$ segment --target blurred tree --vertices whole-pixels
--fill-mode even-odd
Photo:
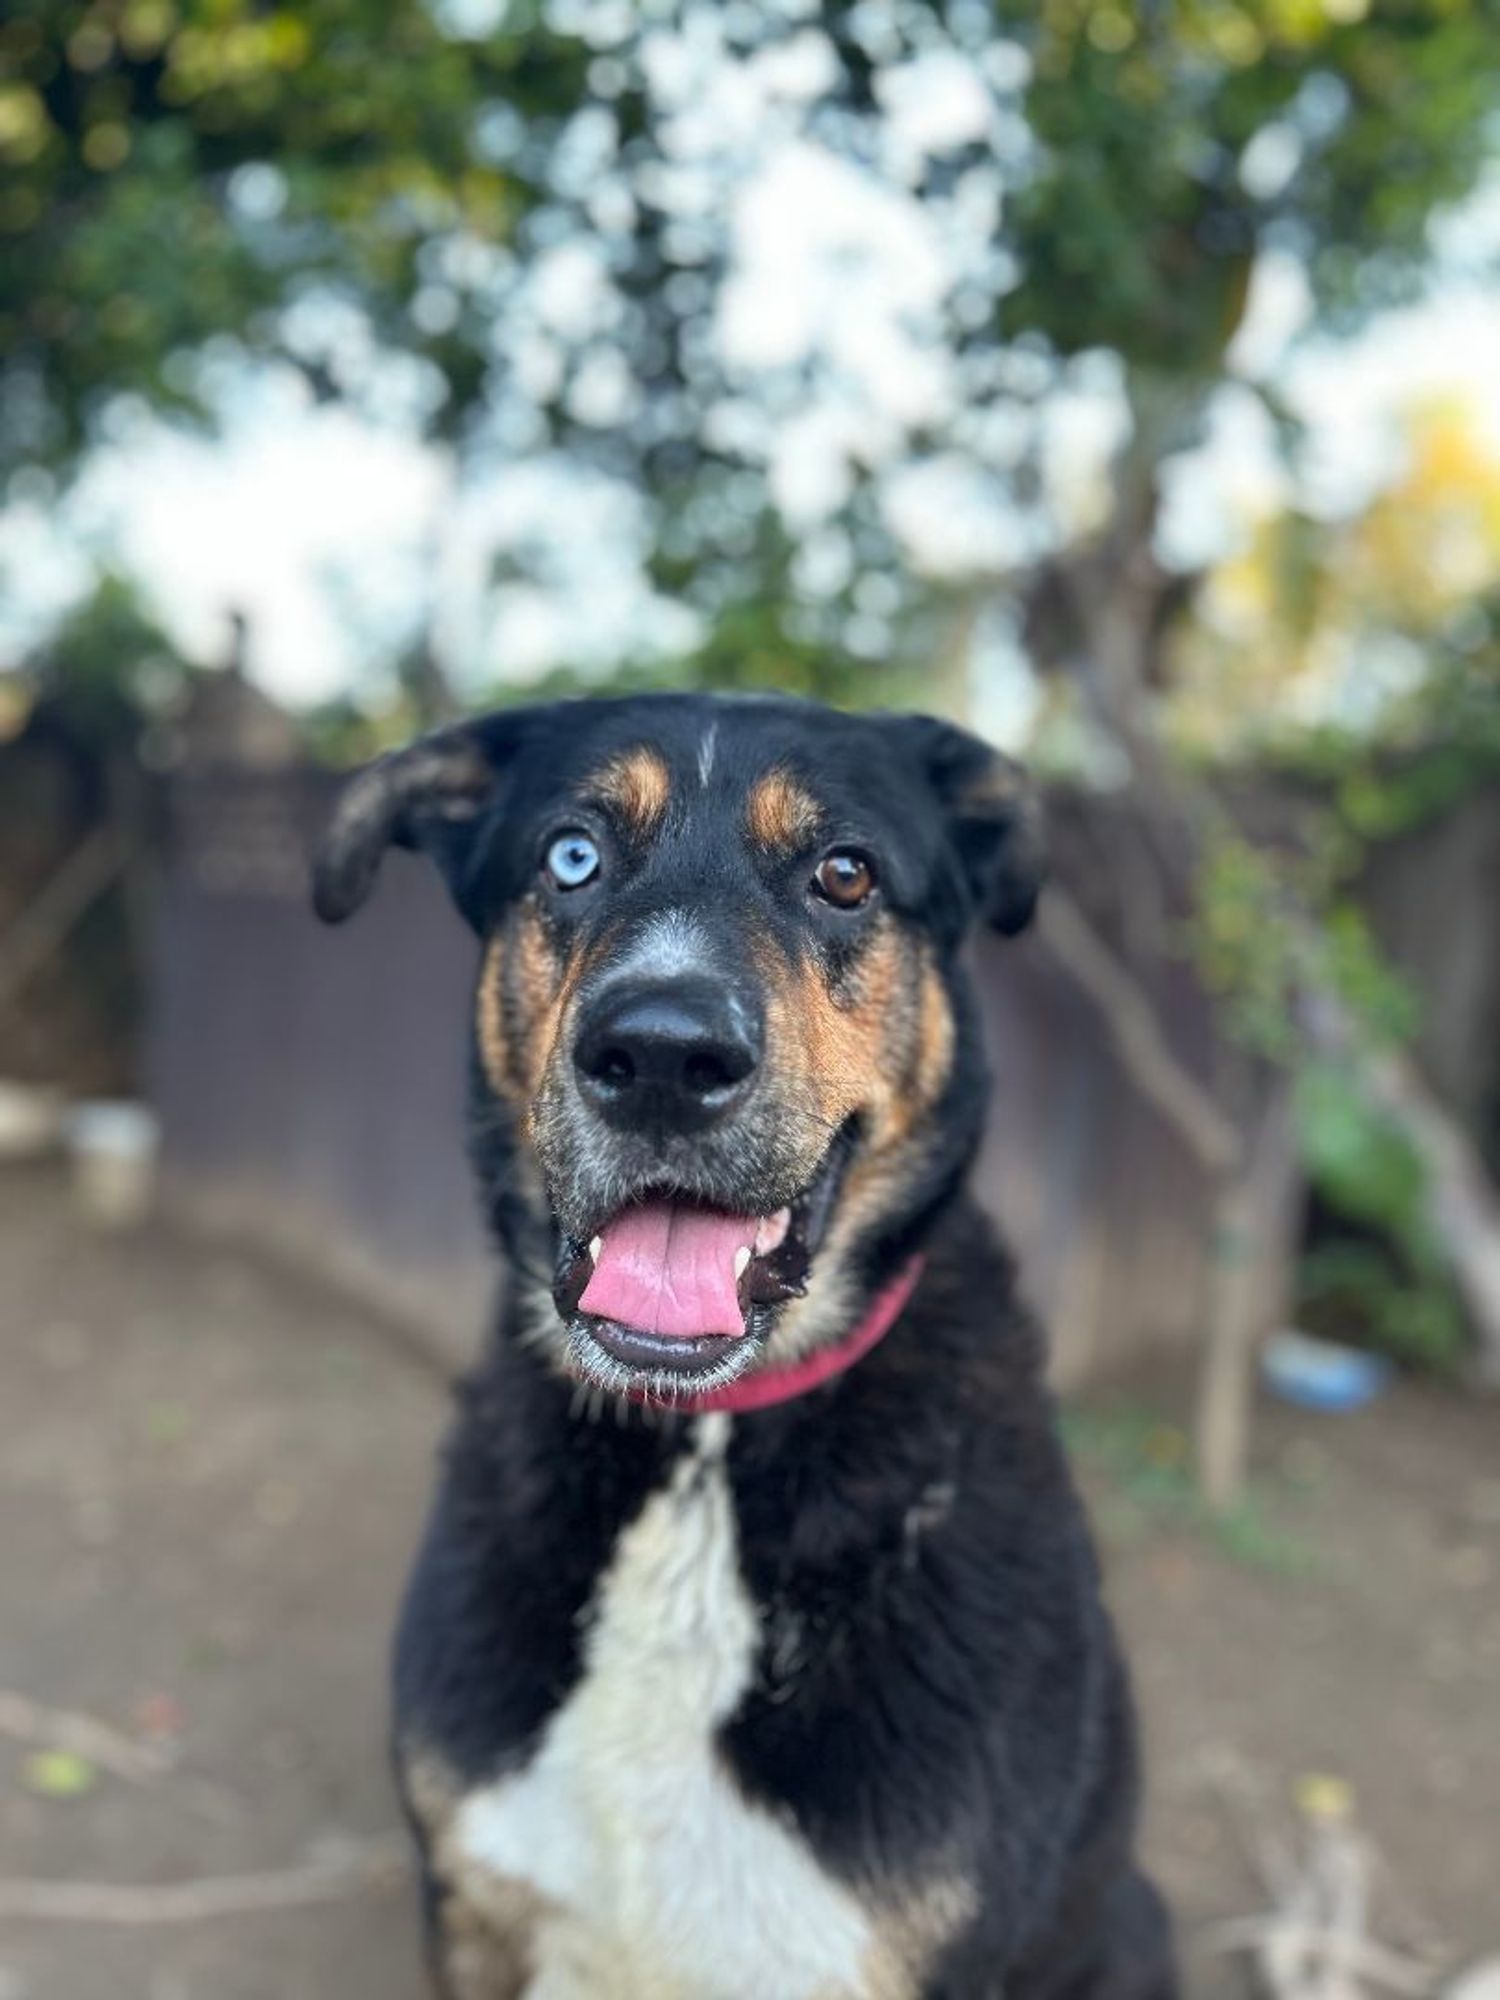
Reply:
[[[1197,597],[1195,618],[1172,635],[1163,723],[1174,748],[1190,758],[1269,756],[1346,775],[1343,819],[1366,836],[1393,830],[1412,812],[1433,809],[1500,750],[1500,452],[1487,442],[1481,413],[1453,394],[1421,401],[1405,414],[1402,465],[1366,505],[1346,515],[1320,519],[1296,508],[1267,508],[1246,524],[1241,546],[1208,571]],[[1377,772],[1399,750],[1405,774],[1377,791]],[[1370,774],[1367,789],[1355,789],[1359,771]]]
[[[427,363],[435,390],[432,423],[439,431],[462,422],[484,374],[482,327],[438,324],[420,308],[424,272],[438,249],[505,242],[522,192],[512,172],[486,154],[484,118],[519,100],[536,116],[572,109],[582,93],[582,51],[539,28],[466,40],[448,32],[424,0],[320,0],[318,5],[269,6],[241,0],[13,0],[0,27],[0,466],[72,460],[111,397],[131,391],[178,412],[202,409],[194,353],[216,336],[297,358],[324,394],[351,386],[287,315],[315,284],[356,304],[379,339]]]
[[[45,1077],[66,1076],[83,1087],[120,1089],[129,1078],[140,981],[149,939],[141,873],[147,821],[137,765],[138,747],[153,718],[181,694],[190,672],[129,581],[106,572],[30,661],[0,681],[8,727],[0,754],[0,1037],[12,1068]]]
[[[686,135],[672,69],[704,56],[759,74],[760,104],[795,101],[806,136],[932,198],[989,158],[1006,168],[994,216],[995,268],[965,273],[959,312],[933,331],[966,349],[1030,338],[1059,356],[1108,349],[1126,360],[1145,444],[1160,445],[1147,386],[1155,377],[1198,392],[1220,375],[1257,251],[1270,244],[1303,258],[1325,310],[1347,316],[1410,292],[1427,264],[1432,209],[1465,193],[1488,156],[1500,56],[1497,0],[1171,0],[822,7],[724,11],[700,4],[636,11],[584,1],[503,9],[376,0],[262,6],[257,0],[15,0],[0,27],[0,225],[7,251],[0,263],[0,465],[74,454],[108,396],[133,389],[170,408],[195,404],[193,352],[217,334],[296,358],[325,393],[350,392],[352,372],[289,310],[324,286],[357,308],[380,342],[424,363],[435,429],[455,433],[515,370],[516,355],[495,348],[495,311],[523,265],[571,238],[599,245],[618,290],[611,333],[646,393],[634,442],[683,475],[736,455],[661,414],[695,384],[712,393],[701,349],[711,286],[726,273],[726,215],[704,210],[671,170],[684,162],[710,182],[723,164],[704,134]],[[962,121],[894,161],[881,155],[880,126],[902,109],[888,85],[913,60],[956,53],[992,86],[1010,125]],[[564,368],[547,403],[565,428],[578,429],[576,377]],[[583,421],[619,449],[631,425]],[[776,59],[803,63],[808,81],[769,75]],[[571,359],[598,362],[590,328]],[[727,133],[743,167],[757,142]]]
[[[11,706],[18,732],[25,740],[54,742],[91,768],[131,750],[142,729],[180,694],[190,670],[130,579],[105,571],[89,594],[67,613],[41,650],[13,675],[16,697]]]
[[[1429,264],[1432,209],[1463,196],[1494,152],[1490,118],[1500,71],[1500,11],[1482,0],[1168,0],[1168,4],[1127,5],[1121,0],[1002,0],[996,14],[1022,37],[1035,65],[1025,113],[1045,154],[1041,171],[1018,195],[1013,218],[1023,274],[1008,310],[1012,326],[1041,326],[1064,348],[1114,347],[1135,369],[1170,377],[1217,374],[1243,308],[1251,260],[1265,246],[1284,248],[1304,260],[1324,312],[1346,317],[1409,296]]]

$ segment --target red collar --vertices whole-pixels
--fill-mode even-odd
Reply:
[[[833,1379],[869,1353],[889,1331],[909,1301],[923,1272],[926,1258],[916,1254],[876,1296],[866,1314],[841,1341],[783,1367],[751,1372],[724,1387],[673,1405],[695,1414],[718,1412],[738,1414],[759,1410],[795,1399]]]

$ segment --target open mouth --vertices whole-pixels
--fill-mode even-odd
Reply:
[[[810,1184],[796,1199],[763,1215],[747,1214],[668,1187],[646,1188],[601,1223],[588,1244],[569,1239],[562,1246],[554,1297],[584,1374],[625,1387],[640,1386],[663,1395],[732,1380],[752,1366],[783,1302],[805,1293],[813,1258],[827,1228],[849,1150],[848,1132],[838,1138]]]

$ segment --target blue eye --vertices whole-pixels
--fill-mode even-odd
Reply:
[[[554,886],[560,890],[569,891],[583,887],[600,872],[600,856],[596,843],[588,834],[573,828],[556,836],[548,847],[545,858],[545,868]]]

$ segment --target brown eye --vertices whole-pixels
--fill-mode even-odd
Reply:
[[[870,862],[860,854],[847,850],[835,850],[821,861],[814,873],[812,887],[821,898],[838,909],[851,910],[865,903],[875,887],[875,877]]]

